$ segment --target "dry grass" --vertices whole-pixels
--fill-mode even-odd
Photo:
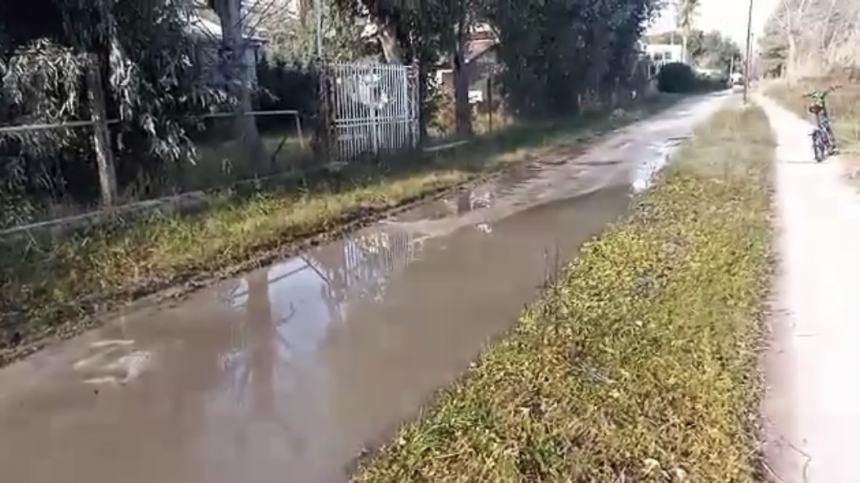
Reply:
[[[722,111],[697,132],[653,190],[644,196],[633,215],[586,245],[539,302],[529,307],[510,334],[485,352],[460,382],[442,392],[417,420],[404,426],[394,440],[359,468],[354,481],[513,482],[520,481],[597,482],[648,481],[745,482],[758,480],[754,428],[758,386],[756,358],[760,337],[759,318],[768,280],[770,248],[769,193],[773,141],[766,119],[760,109]]]
[[[249,194],[226,193],[204,212],[191,215],[158,215],[142,220],[99,228],[58,243],[33,241],[29,243],[0,241],[0,366],[53,333],[71,334],[94,322],[90,315],[174,285],[235,272],[261,260],[264,253],[283,254],[296,242],[313,235],[333,230],[362,217],[373,217],[406,202],[489,174],[511,163],[574,146],[597,133],[628,123],[672,103],[664,99],[628,112],[628,116],[589,116],[558,123],[513,127],[460,150],[440,156],[391,159],[381,163],[352,165],[336,175],[328,174],[294,181],[271,191],[253,191]]]

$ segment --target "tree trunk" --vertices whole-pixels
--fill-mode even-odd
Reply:
[[[455,118],[456,134],[461,137],[473,135],[471,117],[471,109],[469,103],[468,93],[469,87],[469,70],[465,60],[465,54],[466,32],[465,25],[466,21],[463,15],[458,22],[456,39],[454,43],[454,48],[452,54],[452,66],[454,81]]]
[[[683,33],[682,41],[682,45],[681,62],[688,63],[689,63],[687,59],[688,40],[688,36],[687,31]]]
[[[265,154],[254,117],[246,114],[253,110],[251,92],[251,71],[257,67],[244,64],[244,54],[247,47],[242,33],[240,0],[213,0],[214,8],[219,17],[222,30],[221,68],[224,76],[228,91],[235,99],[236,104],[235,109],[236,116],[235,127],[243,146],[245,152],[252,164],[259,168],[265,160]]]
[[[308,14],[311,10],[311,0],[299,0],[298,5],[299,12],[298,13],[300,24],[304,27],[308,27]]]
[[[403,52],[398,40],[395,26],[389,22],[384,22],[377,20],[376,23],[378,32],[378,36],[380,43],[386,62],[392,64],[403,64]]]
[[[787,36],[788,44],[788,50],[785,63],[785,69],[786,77],[790,80],[794,80],[794,74],[796,70],[797,56],[797,51],[796,40],[793,34],[789,33]]]
[[[428,134],[428,126],[429,120],[427,115],[427,111],[424,107],[427,100],[428,92],[428,76],[430,75],[429,66],[429,62],[421,56],[418,60],[418,98],[419,134],[421,139],[425,139]]]

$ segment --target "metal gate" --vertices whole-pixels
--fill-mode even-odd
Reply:
[[[329,126],[328,141],[330,153],[336,161],[349,161],[365,155],[374,155],[417,146],[419,140],[418,115],[419,117],[417,70],[414,66],[379,64],[351,64],[337,63],[327,65],[324,71],[322,89],[323,101]]]

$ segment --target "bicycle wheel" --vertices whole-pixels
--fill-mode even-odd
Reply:
[[[819,130],[817,130],[812,133],[813,150],[815,161],[819,163],[823,161],[826,156],[827,150],[823,140],[824,134]]]

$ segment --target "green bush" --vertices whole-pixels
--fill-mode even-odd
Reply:
[[[688,93],[697,90],[698,86],[698,81],[696,76],[691,67],[684,63],[676,62],[665,64],[660,70],[658,76],[658,89],[663,92],[672,93]]]

